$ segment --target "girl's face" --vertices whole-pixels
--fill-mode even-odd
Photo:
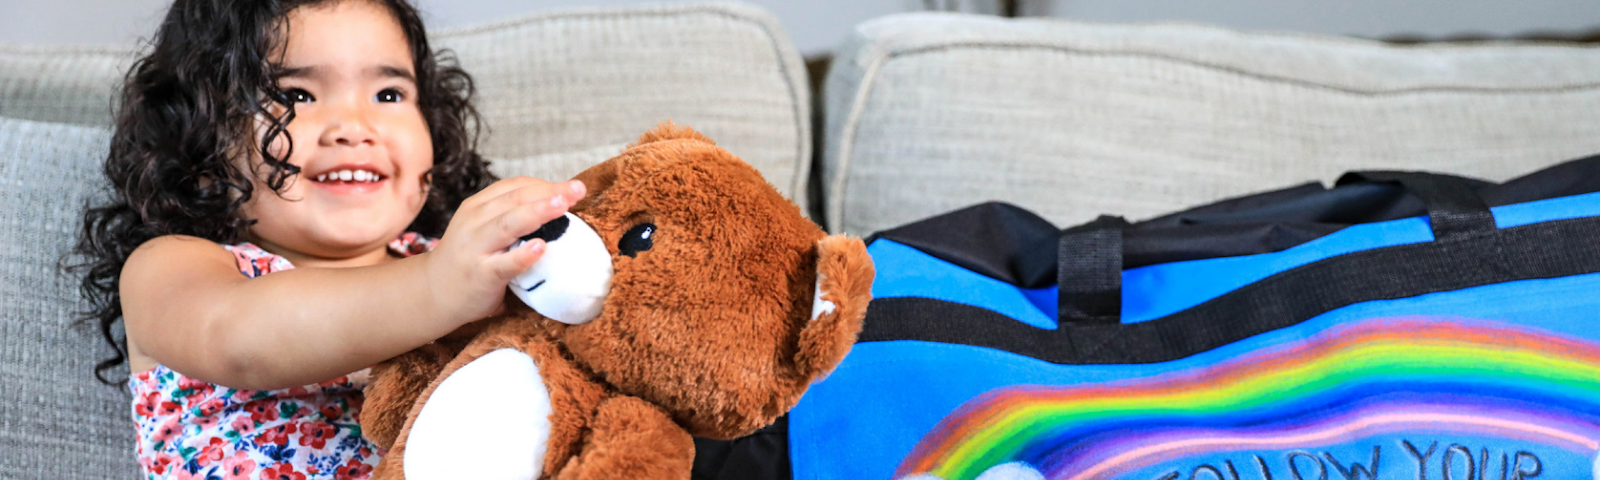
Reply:
[[[286,126],[294,146],[288,161],[302,170],[288,181],[281,195],[273,195],[259,179],[256,192],[244,213],[258,222],[248,231],[252,241],[299,264],[350,266],[384,262],[386,244],[398,236],[417,216],[426,201],[425,174],[433,165],[431,134],[420,110],[414,65],[405,35],[389,11],[371,2],[346,0],[292,10],[287,19],[287,42],[278,66],[282,71],[278,84],[295,104],[295,116]],[[279,156],[288,144],[281,139],[271,146]]]

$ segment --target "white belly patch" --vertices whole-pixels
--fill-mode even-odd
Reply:
[[[549,393],[532,358],[518,350],[501,349],[487,353],[449,375],[431,395],[411,427],[404,454],[404,474],[410,480],[452,479],[525,480],[538,478],[544,462],[551,425],[549,418],[552,410]]]

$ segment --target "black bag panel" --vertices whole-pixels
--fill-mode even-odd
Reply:
[[[1128,268],[1201,259],[1241,256],[1282,251],[1339,231],[1353,224],[1303,221],[1285,221],[1224,224],[1204,223],[1162,228],[1141,227],[1131,235],[1124,235],[1124,267]]]
[[[1210,204],[1140,222],[1139,228],[1165,228],[1195,225],[1295,222],[1350,224],[1374,222],[1423,214],[1424,210],[1421,201],[1407,195],[1403,188],[1390,184],[1351,185],[1347,188],[1329,188],[1314,182],[1279,190],[1226,199]]]
[[[1600,191],[1600,155],[1598,155],[1561,163],[1497,185],[1492,185],[1479,190],[1479,194],[1489,206],[1493,207],[1528,202],[1545,199],[1587,194]]]
[[[718,440],[694,437],[695,455],[691,476],[691,480],[792,480],[792,471],[789,454],[788,433],[788,419],[787,415],[777,418],[775,423],[747,436],[730,440]]]
[[[995,202],[986,202],[874,234],[865,241],[869,244],[878,238],[886,238],[931,254],[936,257],[980,274],[1014,284],[1024,284],[1024,277],[1013,258],[1041,241],[1049,241],[1053,247],[1059,231],[1053,224],[1032,212],[1010,204]],[[1048,284],[1053,284],[1055,279],[1052,265]]]

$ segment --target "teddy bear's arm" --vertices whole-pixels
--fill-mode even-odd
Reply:
[[[623,478],[652,480],[667,479],[689,480],[694,456],[694,446],[691,436],[673,421],[660,407],[631,396],[616,396],[603,401],[591,423],[591,431],[576,455],[557,474],[557,480],[590,480]]]
[[[416,470],[418,480],[434,478],[550,478],[554,474],[539,476],[539,472],[553,472],[575,454],[591,419],[607,394],[586,372],[573,367],[542,333],[541,321],[527,318],[516,311],[478,322],[483,326],[464,348],[435,374],[425,377],[428,381],[402,420],[403,425],[382,462],[372,473],[373,480],[400,480],[408,478],[406,470]],[[417,427],[428,418],[428,408],[433,408],[431,426]],[[470,463],[460,463],[462,458],[476,458]]]

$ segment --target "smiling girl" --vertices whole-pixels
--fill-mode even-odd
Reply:
[[[103,333],[119,354],[101,365],[100,374],[128,361],[140,463],[148,478],[366,478],[380,453],[361,437],[358,422],[363,368],[434,340],[501,307],[507,282],[543,254],[542,241],[507,250],[518,238],[561,214],[585,194],[582,184],[518,178],[494,182],[473,146],[470,77],[429,49],[418,13],[402,0],[178,0],[169,10],[149,52],[127,76],[106,173],[115,192],[109,202],[87,212],[79,249],[93,260],[83,284]],[[122,318],[126,343],[117,340],[113,323]]]

